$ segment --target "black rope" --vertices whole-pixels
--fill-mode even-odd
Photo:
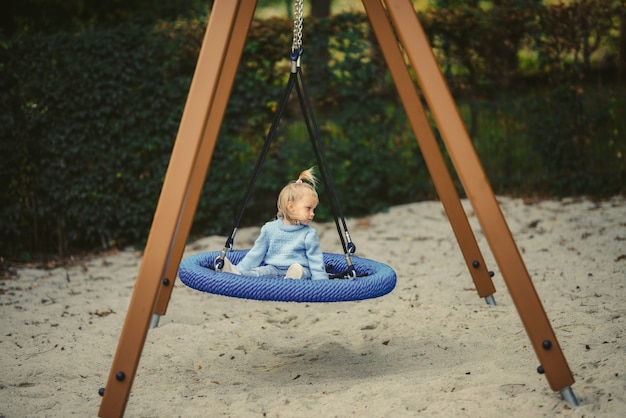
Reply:
[[[284,111],[286,107],[293,88],[297,81],[296,73],[291,72],[283,97],[275,114],[269,131],[260,154],[257,160],[246,190],[244,197],[241,203],[239,211],[236,217],[230,234],[219,257],[215,258],[214,268],[220,271],[223,266],[226,253],[233,248],[234,239],[238,228],[250,198],[255,184],[268,153],[272,142],[274,138]]]
[[[298,71],[298,81],[296,88],[301,106],[304,112],[304,117],[312,144],[318,163],[321,167],[320,170],[325,187],[330,195],[331,201],[331,207],[335,221],[336,226],[342,242],[343,249],[345,253],[352,253],[354,250],[346,245],[346,241],[353,246],[349,238],[348,230],[330,171],[328,162],[325,155],[323,143],[319,134],[319,129],[314,114],[301,68],[299,66]],[[343,227],[343,234],[338,220],[341,219]],[[346,240],[343,236],[344,232],[346,235]]]
[[[346,259],[348,269],[345,276],[352,277],[356,277],[356,273],[349,255],[355,252],[356,247],[351,241],[347,226],[337,195],[330,171],[328,162],[325,156],[323,143],[319,134],[319,129],[316,121],[306,85],[301,68],[297,67],[297,72],[299,76],[296,88],[311,142],[320,168],[320,172],[326,189],[330,195],[331,205],[334,220],[340,239]],[[339,218],[341,218],[343,229],[343,234],[339,222]]]
[[[296,84],[296,89],[303,112],[303,116],[318,164],[321,177],[326,190],[330,193],[332,193],[328,183],[326,172],[326,167],[323,163],[319,148],[317,146],[317,142],[315,138],[316,130],[312,126],[316,126],[314,117],[308,113],[308,108],[307,110],[305,100],[302,96],[302,93],[299,84]],[[347,251],[346,243],[338,220],[337,210],[334,199],[330,198],[331,210],[344,252]]]

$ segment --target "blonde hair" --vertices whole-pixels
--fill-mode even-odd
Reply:
[[[313,167],[301,172],[297,180],[289,182],[280,192],[277,201],[277,218],[283,218],[288,221],[292,221],[293,217],[288,208],[290,203],[298,200],[306,196],[314,196],[319,201],[317,190],[316,192],[317,179],[314,173],[314,167]]]

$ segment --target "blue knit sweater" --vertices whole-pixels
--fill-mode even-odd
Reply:
[[[291,264],[298,263],[310,269],[313,280],[328,279],[328,275],[325,269],[322,252],[317,232],[314,228],[308,225],[285,225],[281,217],[265,224],[261,229],[260,235],[255,242],[253,247],[237,265],[238,270],[245,272],[264,264],[271,265],[281,268],[288,268]]]

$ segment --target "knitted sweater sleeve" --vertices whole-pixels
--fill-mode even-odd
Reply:
[[[312,278],[314,280],[328,279],[329,277],[325,269],[324,260],[317,232],[314,228],[310,228],[310,230],[307,234],[305,240],[305,247],[306,253],[309,263],[309,268],[311,272]]]
[[[237,268],[242,272],[246,272],[252,270],[253,268],[261,266],[269,246],[268,228],[265,224],[261,229],[260,235],[256,240],[253,246],[240,262],[237,264]]]

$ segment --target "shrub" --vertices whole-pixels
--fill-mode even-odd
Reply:
[[[112,246],[142,245],[149,229],[204,33],[206,20],[163,22],[149,29],[127,25],[111,29],[45,36],[26,36],[0,42],[0,180],[6,186],[0,189],[0,253],[6,258],[27,258],[40,253],[66,255],[74,251]],[[625,152],[623,95],[589,92],[584,82],[561,69],[548,85],[538,83],[520,95],[511,80],[522,81],[509,54],[496,63],[507,75],[486,65],[501,44],[513,49],[532,38],[520,36],[524,28],[535,30],[540,26],[527,25],[526,14],[513,17],[505,13],[443,12],[443,16],[423,16],[425,29],[432,35],[443,67],[454,62],[460,77],[449,71],[450,82],[487,173],[497,193],[585,194],[600,197],[624,192]],[[389,205],[436,197],[431,180],[364,15],[344,14],[327,19],[307,21],[303,66],[331,171],[345,216],[358,216],[385,209]],[[228,234],[288,78],[292,23],[284,18],[252,23],[196,215],[192,234]],[[261,223],[274,215],[277,190],[303,169],[316,164],[295,95],[291,99],[240,226]],[[475,29],[488,35],[489,45],[470,44],[472,56],[458,56]],[[330,220],[327,191],[323,189],[319,220]],[[490,30],[489,19],[497,19],[499,27],[511,25],[500,40]]]

